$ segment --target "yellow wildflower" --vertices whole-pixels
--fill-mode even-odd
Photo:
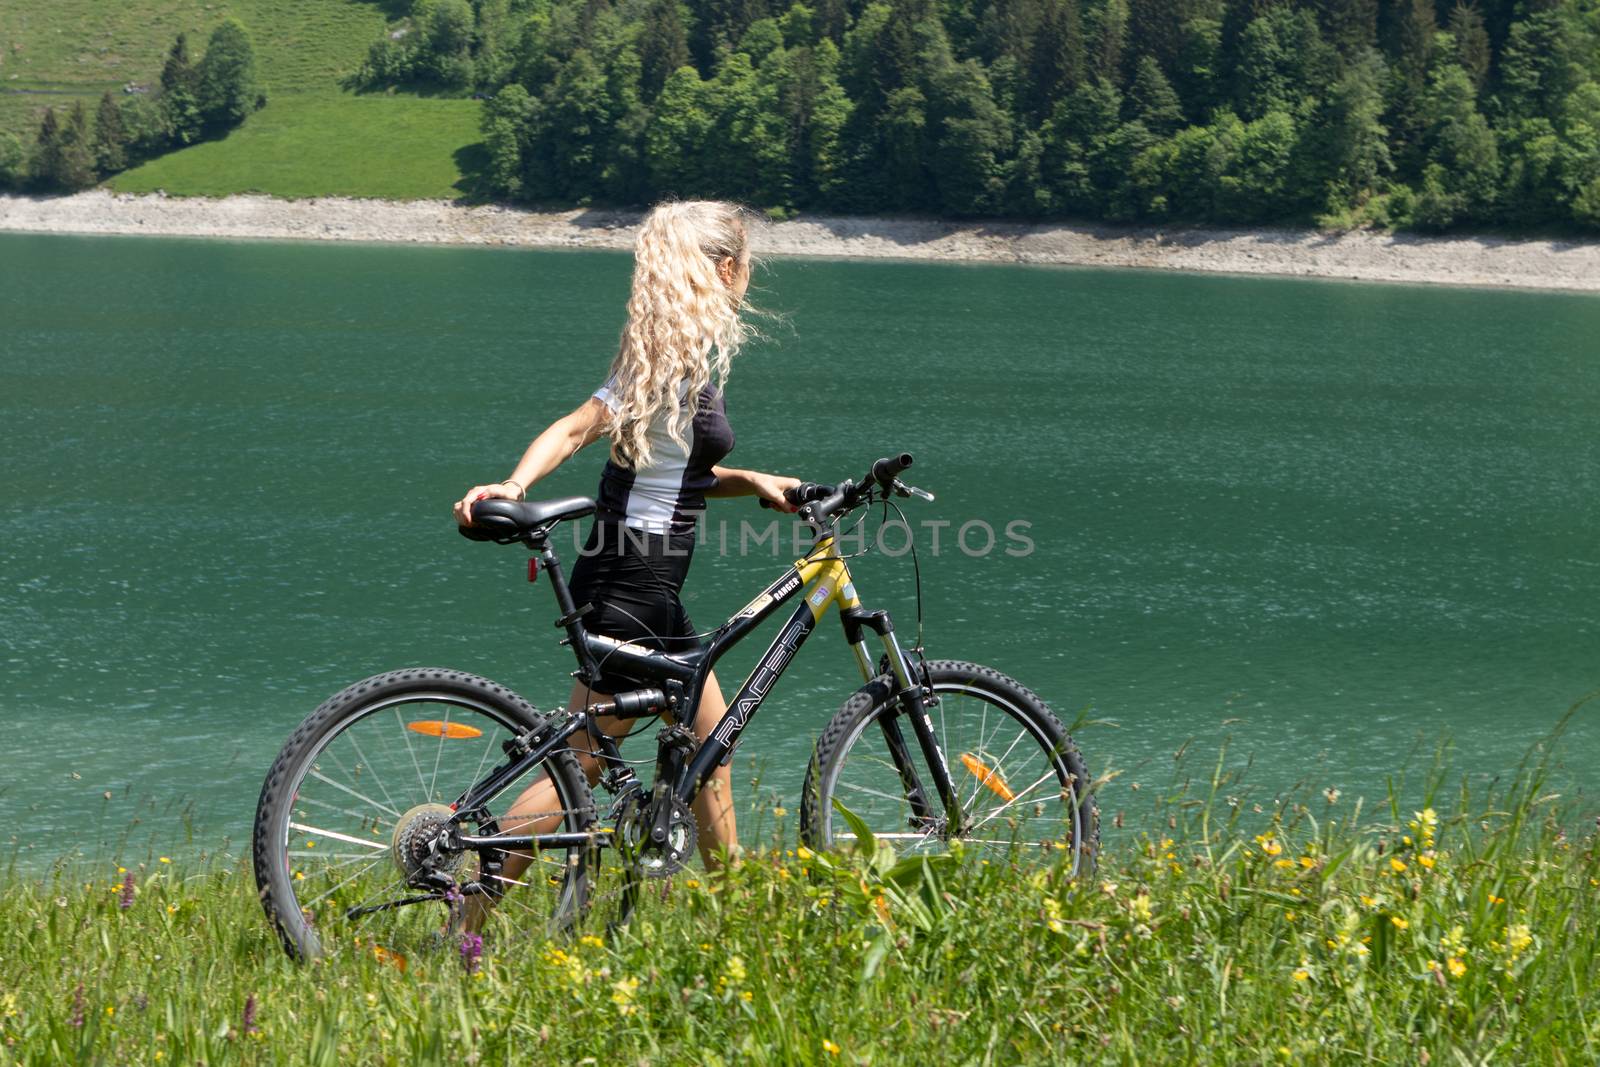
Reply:
[[[1293,971],[1292,980],[1296,982],[1303,982],[1309,980],[1310,976],[1310,972],[1303,967]]]
[[[1311,855],[1301,856],[1299,862],[1302,868],[1309,869],[1315,866],[1315,860]]]
[[[159,857],[158,862],[165,864],[170,864],[171,860],[165,856],[161,856],[163,857]]]
[[[837,1044],[828,1039],[823,1039],[822,1046],[824,1050],[830,1055],[837,1056],[841,1050]]]
[[[740,994],[743,1001],[747,1003],[753,1001],[753,992],[746,990]]]
[[[581,936],[579,943],[589,947],[600,948],[604,948],[604,941],[599,937],[592,934]]]
[[[696,889],[700,888],[701,883],[695,879],[691,878],[685,880],[685,886],[690,889]]]
[[[1390,868],[1396,873],[1402,873],[1407,870],[1407,866],[1404,862],[1397,858],[1392,857],[1390,860]]]
[[[618,1007],[620,1013],[624,1015],[633,1015],[637,1010],[637,1006],[634,1002],[639,983],[638,977],[629,977],[613,983],[611,999]]]
[[[734,982],[741,982],[745,980],[747,974],[745,964],[740,956],[736,955],[729,958],[727,965],[727,974]]]
[[[1149,896],[1145,894],[1140,894],[1131,899],[1130,906],[1130,913],[1138,920],[1142,922],[1149,922],[1152,917],[1152,910]]]
[[[1409,928],[1409,922],[1401,916],[1390,916],[1390,921],[1395,928],[1403,931]]]
[[[1458,979],[1465,974],[1467,969],[1465,963],[1460,958],[1452,957],[1447,960],[1447,967],[1451,976]]]
[[[1286,858],[1281,858],[1274,861],[1274,867],[1281,869],[1293,869],[1295,865],[1294,861]]]
[[[1514,957],[1518,956],[1530,946],[1533,940],[1530,928],[1527,924],[1517,924],[1506,928],[1506,946],[1510,955]]]
[[[787,809],[781,806],[773,808],[773,812],[776,818],[784,818],[787,814]]]
[[[1431,871],[1435,866],[1435,859],[1432,853],[1427,853],[1417,857],[1417,862],[1425,868]]]

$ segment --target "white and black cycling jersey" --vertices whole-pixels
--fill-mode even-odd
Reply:
[[[652,453],[651,463],[637,470],[608,461],[603,470],[596,499],[596,516],[599,520],[620,522],[630,528],[653,533],[685,533],[694,531],[698,516],[706,507],[705,493],[718,483],[711,469],[730,453],[735,443],[720,391],[708,384],[699,394],[697,409],[688,427],[684,446],[674,441],[667,432],[668,411],[660,411],[646,430]],[[592,394],[614,413],[621,405],[611,379]]]

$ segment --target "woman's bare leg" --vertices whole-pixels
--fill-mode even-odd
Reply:
[[[737,857],[738,847],[735,811],[731,791],[731,766],[721,766],[716,769],[704,788],[696,796],[693,806],[697,826],[699,849],[703,862],[709,871],[720,867],[724,858]],[[725,714],[726,704],[713,671],[708,678],[692,728],[696,736],[703,742]]]
[[[738,849],[735,811],[732,800],[730,767],[719,767],[695,800],[693,808],[696,819],[700,854],[708,870],[720,867],[724,857],[736,857]],[[554,832],[566,815],[550,779],[542,778],[523,790],[500,820],[501,833],[510,834]],[[692,730],[702,742],[721,719],[727,708],[714,672],[708,678]],[[570,742],[591,787],[598,780],[599,767],[582,734],[575,734]],[[533,861],[531,852],[507,852],[501,876],[507,880],[520,881]],[[484,896],[473,896],[466,902],[465,927],[472,932],[480,929],[491,905]],[[609,701],[610,695],[595,691],[579,683],[574,685],[567,707],[572,712],[591,704]],[[629,721],[601,716],[597,721],[600,728],[615,738],[628,731]]]

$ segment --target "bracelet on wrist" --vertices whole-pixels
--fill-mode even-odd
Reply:
[[[519,500],[524,498],[526,493],[526,488],[514,480],[508,479],[501,482],[500,485],[511,485],[516,487],[518,491],[516,496]]]

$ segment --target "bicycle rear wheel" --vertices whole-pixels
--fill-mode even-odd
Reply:
[[[450,670],[418,668],[375,676],[345,689],[313,712],[292,735],[269,772],[260,797],[253,837],[254,872],[267,915],[291,956],[304,959],[349,948],[400,961],[414,952],[456,948],[466,915],[480,896],[492,906],[482,936],[491,943],[568,928],[582,909],[586,847],[579,844],[538,852],[527,872],[512,880],[503,873],[504,849],[442,850],[437,846],[455,800],[505,759],[501,743],[536,727],[536,710],[514,693],[483,678]],[[551,754],[490,804],[497,813],[529,785],[548,792],[549,802],[539,806],[537,832],[592,832],[595,820],[592,796],[575,758],[565,749]],[[508,831],[491,816],[461,821],[464,832],[481,836]]]
[[[855,692],[828,724],[818,742],[806,777],[801,814],[801,838],[816,849],[852,842],[855,835],[833,805],[834,798],[864,821],[874,835],[904,853],[944,849],[952,839],[984,851],[1050,857],[1074,847],[1079,874],[1092,871],[1099,840],[1098,809],[1082,757],[1062,724],[1036,695],[1009,677],[986,667],[959,661],[929,661],[926,675],[937,700],[927,710],[961,807],[960,828],[954,831],[935,791],[932,772],[886,676]],[[927,798],[920,810],[912,803],[890,739],[895,734]]]

